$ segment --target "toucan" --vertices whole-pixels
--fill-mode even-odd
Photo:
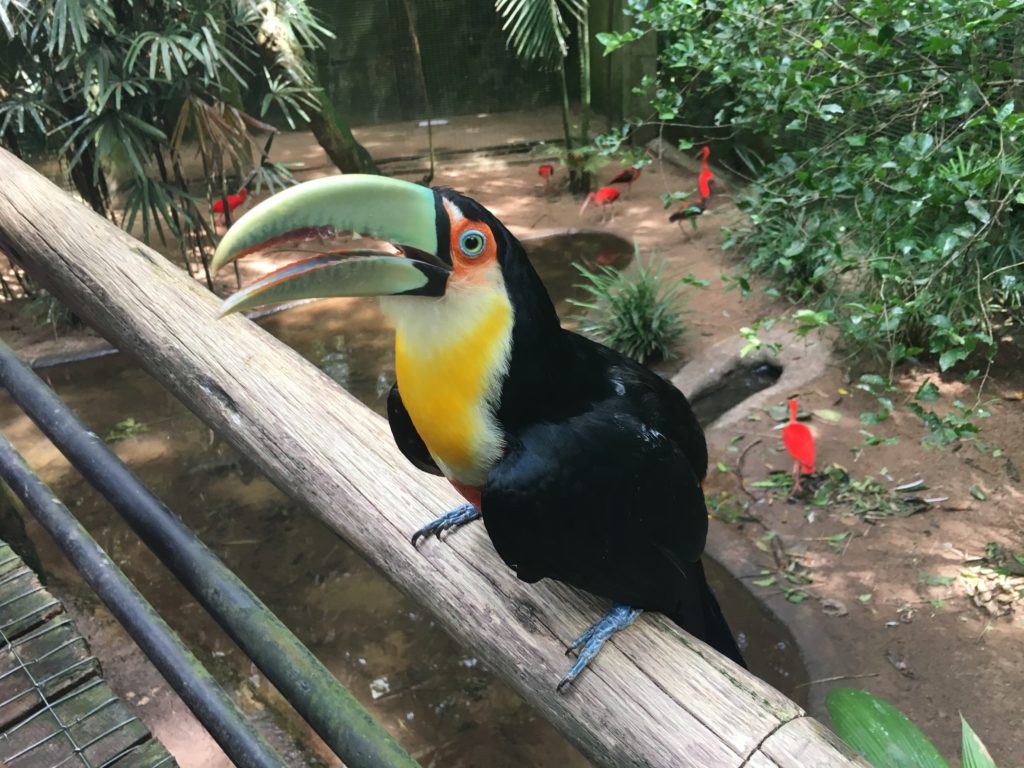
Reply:
[[[379,296],[383,311],[395,326],[396,382],[388,398],[388,418],[397,446],[417,469],[447,478],[467,502],[414,533],[413,544],[481,517],[497,552],[522,580],[555,579],[611,600],[612,609],[571,644],[578,658],[556,687],[560,690],[578,676],[614,632],[631,624],[643,610],[660,612],[741,665],[742,657],[705,576],[701,558],[709,525],[702,487],[709,460],[703,432],[684,395],[666,380],[619,353],[561,327],[552,302],[519,241],[483,205],[449,188],[431,188],[392,178],[353,174],[314,180],[282,191],[245,214],[226,234],[213,257],[214,270],[256,250],[317,236],[354,232],[390,245],[310,256],[274,272],[227,298],[222,314],[288,301],[335,296]]]

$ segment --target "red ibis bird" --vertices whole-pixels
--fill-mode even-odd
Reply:
[[[815,444],[813,435],[810,429],[797,421],[798,407],[797,398],[789,399],[789,421],[783,429],[782,437],[785,448],[794,461],[793,475],[794,485],[792,493],[800,492],[800,474],[810,474],[814,472],[815,451]]]
[[[710,147],[706,145],[701,150],[701,171],[699,175],[698,186],[699,193],[705,200],[711,196],[711,184],[714,177],[714,173],[710,169],[708,162],[710,151]]]
[[[518,238],[478,202],[449,189],[431,189],[394,178],[349,174],[310,181],[278,193],[243,216],[223,237],[212,262],[215,270],[246,254],[327,231],[354,232],[393,244],[393,248],[308,257],[267,276],[225,300],[223,314],[281,302],[335,296],[377,296],[396,329],[396,383],[388,398],[388,419],[399,450],[420,470],[447,478],[468,502],[416,531],[413,544],[480,518],[499,556],[526,582],[553,578],[605,598],[612,608],[570,645],[580,654],[558,686],[560,690],[577,677],[614,633],[630,625],[643,610],[657,611],[742,665],[742,657],[706,579],[701,559],[708,530],[708,516],[701,485],[709,465],[704,434],[684,395],[667,380],[621,354],[561,327],[555,308]]]
[[[226,199],[228,211],[232,213],[239,207],[245,203],[247,195],[247,188],[242,186],[236,195],[228,195]],[[227,219],[224,206],[225,199],[222,197],[214,201],[212,208],[215,214],[220,214],[226,227]]]
[[[619,199],[620,193],[618,189],[608,186],[604,186],[593,192],[588,193],[580,210],[580,217],[591,203],[602,210],[602,221],[605,216],[605,211],[611,211],[612,204]]]
[[[553,176],[555,170],[553,164],[543,164],[539,166],[538,173],[544,180],[544,189],[546,194],[550,188],[551,179]]]
[[[626,184],[627,190],[631,190],[632,184],[636,182],[640,177],[642,173],[642,168],[634,166],[624,169],[609,182],[611,184]]]

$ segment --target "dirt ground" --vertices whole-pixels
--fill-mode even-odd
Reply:
[[[887,492],[868,500],[868,490],[846,490],[850,499],[862,506],[811,503],[813,491],[793,501],[763,485],[772,470],[789,470],[771,414],[761,411],[728,428],[709,431],[714,469],[707,489],[718,519],[710,534],[733,568],[794,629],[812,675],[811,712],[825,720],[822,695],[831,685],[859,686],[882,696],[909,715],[948,757],[959,754],[959,713],[968,719],[1002,768],[1022,766],[1019,712],[1024,711],[1024,602],[1019,599],[1024,579],[1002,580],[980,570],[987,545],[994,542],[1009,552],[1024,550],[1024,519],[1020,468],[1024,462],[1023,401],[1019,398],[1021,358],[1010,339],[983,393],[992,417],[982,420],[981,444],[966,442],[939,449],[921,446],[927,431],[919,419],[901,407],[927,379],[938,385],[942,398],[929,406],[944,414],[956,397],[973,405],[977,389],[924,364],[897,370],[898,391],[889,394],[898,406],[891,419],[868,429],[895,444],[866,445],[859,414],[877,409],[874,398],[854,386],[862,370],[855,361],[835,356],[826,374],[796,393],[805,412],[832,411],[808,421],[818,438],[818,470],[841,464],[855,483],[872,478]],[[660,199],[661,193],[695,188],[697,164],[655,163],[617,203],[608,222],[592,209],[580,217],[580,201],[564,191],[564,173],[559,169],[553,191],[546,193],[537,171],[542,155],[469,154],[446,158],[432,183],[452,186],[481,201],[520,237],[573,227],[604,228],[634,239],[643,255],[654,253],[667,260],[669,276],[690,274],[711,282],[707,289],[689,289],[683,355],[691,359],[758,320],[791,312],[792,308],[768,299],[759,286],[745,299],[738,290],[726,291],[722,275],[735,271],[734,256],[721,252],[721,227],[740,221],[721,171],[719,192],[696,231],[670,224]],[[99,347],[105,343],[85,331],[59,337],[28,324],[17,301],[0,305],[0,334],[29,360]],[[901,494],[942,500],[907,515],[891,512],[892,488],[921,479],[928,487]],[[300,155],[311,170],[299,175],[305,179],[331,172],[317,149],[300,135],[278,145]],[[243,281],[274,267],[280,258],[245,259]],[[417,180],[422,174],[417,162],[403,161],[404,177]],[[607,182],[620,168],[611,163],[599,175]],[[222,280],[221,290],[234,285],[232,277]]]

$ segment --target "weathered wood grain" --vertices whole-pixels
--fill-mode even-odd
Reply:
[[[32,620],[9,621],[0,635],[0,767],[9,763],[24,768],[48,768],[52,766],[115,765],[125,768],[172,768],[176,763],[164,747],[152,738],[144,724],[125,706],[102,679],[100,667],[60,603],[41,584],[8,545],[0,541],[0,604],[10,606],[15,613],[41,607],[45,610],[34,611]]]
[[[407,538],[421,524],[462,501],[445,482],[415,471],[396,450],[385,421],[338,388],[329,378],[241,316],[216,320],[218,301],[177,267],[68,197],[16,159],[0,149],[0,247],[116,345],[129,353],[198,415],[250,457],[281,488],[306,505],[424,607],[599,766],[807,766],[803,754],[827,755],[830,766],[864,765],[814,727],[788,732],[785,724],[811,722],[795,703],[655,615],[643,615],[634,627],[615,636],[593,666],[563,695],[554,686],[567,666],[564,647],[608,606],[557,583],[521,584],[499,559],[479,524],[413,550]],[[791,745],[803,737],[813,743],[802,753]],[[768,755],[765,745],[780,745]]]

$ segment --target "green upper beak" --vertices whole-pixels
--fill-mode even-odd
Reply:
[[[211,266],[214,271],[240,257],[265,248],[327,234],[351,232],[390,242],[408,255],[404,256],[364,249],[313,256],[276,271],[228,298],[222,307],[222,314],[289,301],[337,296],[416,295],[443,296],[449,272],[446,242],[443,256],[439,249],[438,216],[444,214],[431,189],[400,180],[371,175],[352,174],[313,180],[283,191],[254,207],[234,224],[217,247]]]

